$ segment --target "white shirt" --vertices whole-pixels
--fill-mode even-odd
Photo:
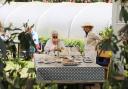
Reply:
[[[39,44],[39,38],[37,32],[33,31],[32,32],[32,37],[35,44],[35,45]]]
[[[60,40],[58,44],[58,46],[53,44],[52,39],[49,39],[46,44],[44,48],[44,50],[45,52],[54,51],[55,47],[61,48],[65,49],[65,45],[64,45],[63,41]]]
[[[91,31],[90,31],[87,36],[87,38],[85,35],[85,46],[88,45],[92,46],[96,46],[98,42],[101,38],[100,36]]]
[[[96,34],[91,31],[90,31],[87,36],[87,38],[85,35],[85,57],[90,57],[88,58],[95,59],[96,58],[96,54],[97,54],[95,50],[95,48],[99,40],[101,39],[99,35]]]
[[[0,37],[3,41],[7,41],[9,38],[10,37],[9,34],[4,33],[2,34],[1,32]]]

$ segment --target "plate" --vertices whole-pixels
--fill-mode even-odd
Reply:
[[[84,60],[85,63],[92,63],[94,61],[90,60]]]

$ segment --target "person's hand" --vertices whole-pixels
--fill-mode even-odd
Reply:
[[[41,47],[40,46],[39,44],[36,44],[36,48],[37,50]]]
[[[63,47],[59,48],[56,48],[55,46],[54,51],[58,51],[61,52],[65,49]]]
[[[55,48],[54,51],[58,51],[61,52],[61,48]]]

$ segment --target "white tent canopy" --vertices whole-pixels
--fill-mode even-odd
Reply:
[[[0,20],[3,25],[5,21],[8,16],[12,13],[13,13],[14,9],[15,10],[19,7],[25,4],[21,3],[19,3],[15,4],[15,3],[11,3],[11,5],[7,4],[3,5],[0,6]]]
[[[51,31],[53,30],[57,30],[60,34],[61,37],[68,38],[66,37],[73,38],[83,38],[84,34],[83,30],[82,30],[81,26],[87,22],[91,22],[95,27],[94,26],[94,31],[98,33],[100,31],[107,27],[111,24],[112,14],[112,4],[110,3],[50,3],[34,2],[30,2],[28,3],[11,3],[10,5],[6,5],[0,8],[0,19],[1,21],[4,25],[6,27],[11,23],[13,23],[13,26],[16,27],[20,27],[26,22],[29,20],[29,25],[35,24],[35,28],[34,28],[40,36],[49,36]]]

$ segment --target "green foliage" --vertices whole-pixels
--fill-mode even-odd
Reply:
[[[84,50],[84,41],[82,40],[70,39],[64,39],[64,42],[66,46],[71,47],[78,47],[80,52],[82,53]]]
[[[100,34],[100,35],[102,38],[102,40],[98,43],[97,48],[107,51],[110,50],[114,52],[115,54],[119,49],[117,45],[118,41],[119,43],[117,36],[115,35],[114,34],[112,29],[110,28],[105,28],[105,30],[103,30]]]
[[[6,81],[6,74],[4,70],[4,69],[6,66],[5,62],[0,58],[0,89],[6,89],[7,88],[5,83],[6,83],[5,79]]]
[[[126,78],[125,79],[122,84],[122,88],[120,89],[128,89],[128,77]]]
[[[128,24],[127,24],[122,28],[120,29],[119,34],[121,40],[120,40],[122,44],[119,46],[121,50],[120,55],[120,60],[125,60],[127,65],[128,63]]]
[[[110,81],[106,80],[103,85],[103,89],[112,89],[109,87],[111,87],[109,82]]]
[[[124,45],[122,45],[120,46],[121,50],[120,55],[120,60],[125,60],[127,65],[128,63],[128,44]]]
[[[8,87],[11,89],[22,89],[24,86],[25,88],[25,86],[27,79],[21,78],[21,74],[22,76],[21,72],[23,69],[27,64],[26,62],[22,62],[18,60],[14,60],[13,63],[14,63],[13,67],[14,66],[13,68],[8,70],[9,71],[5,71],[7,72],[9,76],[7,77]]]
[[[49,39],[48,37],[43,37],[43,36],[39,38],[40,42],[44,44],[44,46]]]
[[[0,89],[32,89],[32,87],[35,81],[35,73],[34,69],[32,72],[32,70],[28,72],[27,76],[24,78],[21,76],[24,75],[22,72],[26,67],[27,69],[27,64],[28,66],[27,62],[23,61],[21,61],[18,59],[16,60],[12,61],[11,68],[7,70],[4,69],[5,66],[1,65],[0,64],[0,68],[1,66],[0,71],[1,69],[0,74]],[[2,61],[0,63],[1,64],[4,62]]]
[[[123,74],[124,74],[125,77],[128,77],[128,70],[125,70]]]
[[[111,80],[109,80],[109,88],[108,89],[122,89],[122,82],[119,81],[119,80],[116,80],[112,78]],[[108,87],[106,86],[106,87]],[[106,89],[107,89],[107,88]]]
[[[51,89],[58,89],[57,84],[52,81],[51,84],[46,88]]]
[[[107,40],[105,39],[111,39],[111,38],[113,35],[113,30],[112,29],[107,27],[108,28],[105,28],[101,33],[100,31],[100,35],[103,39]]]
[[[122,89],[122,84],[118,79],[117,81],[115,77],[120,77],[120,78],[124,77],[120,74],[119,74],[117,69],[116,69],[118,65],[118,63],[116,67],[115,68],[115,63],[113,59],[112,60],[112,61],[109,72],[109,81],[108,79],[109,83],[109,85],[112,87],[109,89]]]
[[[36,83],[35,74],[35,68],[30,68],[30,66],[28,66],[28,63],[30,62],[26,61],[21,61],[18,59],[13,61],[7,62],[6,62],[9,68],[10,65],[10,68],[5,70],[4,72],[4,68],[2,65],[2,68],[0,68],[1,69],[0,74],[1,75],[1,73],[2,71],[2,76],[1,76],[0,77],[0,89],[58,89],[57,86],[57,84],[52,81],[51,82],[49,85],[47,85],[43,83]],[[27,72],[23,72],[26,68],[27,70]],[[24,77],[21,75],[26,75],[24,74],[28,74]],[[4,81],[4,85],[3,83]],[[1,67],[1,64],[0,66]]]

